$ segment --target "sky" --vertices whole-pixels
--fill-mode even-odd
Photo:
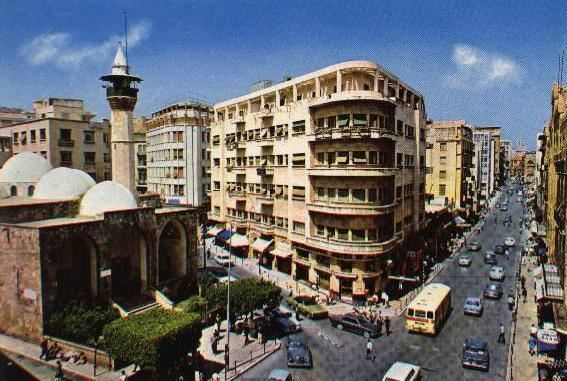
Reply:
[[[109,118],[110,112],[98,77],[109,73],[118,42],[124,36],[123,11],[128,13],[128,54],[132,72],[143,78],[135,115],[148,115],[157,109],[180,100],[199,99],[211,104],[248,93],[252,83],[266,78],[278,83],[286,76],[297,76],[343,61],[363,59],[376,62],[420,92],[425,98],[428,119],[437,120],[464,119],[472,125],[501,125],[503,138],[515,143],[520,139],[530,148],[535,148],[536,134],[542,130],[550,115],[550,95],[552,84],[557,81],[559,55],[567,46],[567,3],[561,0],[530,1],[526,0],[473,0],[466,2],[443,0],[371,0],[365,1],[303,0],[276,1],[100,0],[3,0],[0,4],[0,105],[30,109],[34,100],[47,97],[79,98],[85,101],[87,109],[97,114],[97,119]]]

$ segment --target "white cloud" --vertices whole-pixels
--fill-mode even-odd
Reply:
[[[474,89],[488,88],[500,83],[519,83],[521,78],[521,69],[518,64],[511,59],[501,55],[487,52],[469,45],[461,44],[453,46],[453,54],[452,59],[456,67],[455,71],[445,77],[445,83],[448,87]]]
[[[42,34],[36,37],[22,46],[19,53],[24,56],[29,63],[33,65],[40,65],[52,63],[56,64],[59,68],[76,68],[84,62],[91,61],[99,61],[107,58],[113,54],[118,42],[124,37],[115,35],[100,43],[96,44],[91,43],[79,44],[74,44],[70,34],[61,32],[56,33]],[[128,33],[128,44],[129,48],[134,47],[149,36],[151,27],[150,22],[142,21],[132,26]]]

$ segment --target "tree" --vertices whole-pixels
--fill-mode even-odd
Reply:
[[[128,363],[134,363],[154,371],[162,379],[168,379],[177,361],[182,358],[188,353],[195,351],[198,347],[201,335],[200,315],[194,313],[176,312],[158,309],[126,318],[116,320],[105,326],[103,332],[105,346],[112,357]]]

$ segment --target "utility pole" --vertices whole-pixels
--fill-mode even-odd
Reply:
[[[230,234],[229,241],[229,250],[228,273],[227,296],[227,341],[225,347],[225,381],[227,380],[227,374],[230,361],[230,357],[229,353],[230,349],[230,298],[231,274],[232,249],[232,235],[233,235],[230,223],[228,223],[229,230]]]

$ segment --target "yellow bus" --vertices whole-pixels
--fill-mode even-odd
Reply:
[[[449,313],[451,308],[451,300],[450,287],[440,283],[432,283],[424,287],[424,288],[413,300],[408,306],[406,312],[406,328],[408,332],[415,332],[436,335]]]

